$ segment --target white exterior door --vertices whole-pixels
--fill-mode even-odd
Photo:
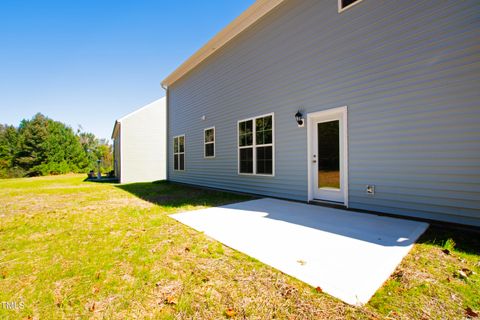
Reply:
[[[314,113],[308,114],[309,157],[309,200],[317,200],[335,202],[347,205],[348,196],[347,161],[347,116],[346,107],[342,107]]]

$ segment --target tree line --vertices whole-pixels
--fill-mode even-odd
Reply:
[[[72,173],[86,172],[97,169],[97,160],[101,160],[101,169],[103,173],[111,171],[113,166],[112,146],[107,141],[96,138],[94,134],[83,132],[79,129],[75,132],[72,128],[61,122],[53,120],[38,112],[32,119],[22,121],[18,127],[0,124],[0,178],[7,178]]]

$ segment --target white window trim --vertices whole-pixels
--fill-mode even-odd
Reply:
[[[174,164],[173,169],[174,171],[181,172],[186,171],[186,141],[185,134],[181,134],[183,135],[178,135],[173,137],[173,160]],[[176,152],[175,154],[175,139],[182,137],[183,137],[184,141],[184,151],[182,152]],[[182,154],[184,155],[184,166],[183,170],[181,169],[179,163],[178,164],[178,169],[175,169],[175,155],[179,155]],[[178,149],[179,150],[180,150],[179,146]],[[180,158],[181,157],[177,158],[180,159]]]
[[[213,127],[205,128],[204,130],[203,141],[204,147],[203,145],[204,153],[204,158],[207,159],[212,159],[216,157],[216,130],[214,125]],[[205,142],[205,132],[208,130],[210,130],[213,129],[213,142]],[[206,156],[206,148],[205,148],[207,144],[213,144],[214,148],[214,155],[212,156]]]
[[[250,176],[254,176],[275,177],[275,119],[273,111],[272,113],[265,114],[253,117],[240,120],[237,121],[237,130],[236,134],[237,144],[237,174],[240,175]],[[268,116],[272,116],[272,144],[264,144],[256,145],[256,127],[255,120],[259,118],[267,117]],[[263,146],[272,146],[272,174],[257,174],[256,153],[256,148]],[[251,146],[240,146],[239,139],[239,126],[241,122],[250,121],[248,120],[252,120],[253,124],[252,130],[253,136],[252,142],[253,142]],[[247,148],[251,147],[253,148],[253,173],[240,173],[240,149]]]
[[[362,2],[364,0],[359,0],[347,6],[342,8],[342,0],[338,0],[338,13],[342,13],[343,11],[347,10],[352,7]]]

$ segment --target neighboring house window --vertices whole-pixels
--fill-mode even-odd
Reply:
[[[251,119],[242,120],[238,122],[238,146],[239,150],[238,155],[239,157],[238,170],[240,174],[273,175],[274,169],[274,144],[273,139],[274,135],[273,122],[273,114],[269,114]]]
[[[338,8],[339,12],[340,12],[349,8],[358,3],[362,1],[363,0],[338,0]]]
[[[174,137],[174,170],[181,171],[185,170],[185,135],[182,135]]]
[[[212,128],[208,128],[204,130],[204,157],[207,158],[214,158],[215,156],[215,129],[213,126]]]

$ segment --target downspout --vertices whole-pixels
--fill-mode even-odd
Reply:
[[[169,92],[168,87],[161,83],[161,87],[165,90],[166,94],[165,93],[166,101],[166,106],[165,115],[166,119],[165,126],[166,134],[165,153],[165,157],[166,165],[165,163],[166,171],[166,181],[170,180],[169,177],[169,158],[170,160],[169,153],[169,144],[170,146],[169,139]]]

